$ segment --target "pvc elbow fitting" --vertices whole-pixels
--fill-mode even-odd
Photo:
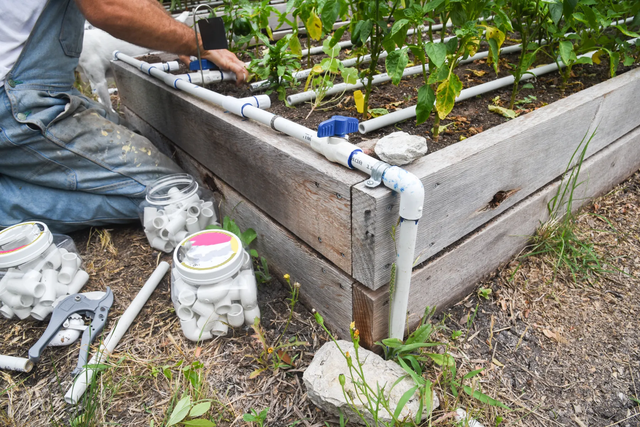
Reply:
[[[227,317],[225,316],[220,316],[218,320],[213,323],[213,326],[211,330],[211,334],[217,336],[225,336],[228,332],[228,328]]]
[[[400,210],[399,214],[401,218],[412,220],[417,220],[422,217],[424,198],[424,188],[420,179],[413,174],[397,166],[392,166],[385,171],[383,175],[383,181],[386,186],[400,194]]]
[[[196,314],[201,317],[210,318],[218,318],[214,305],[205,303],[198,299],[191,305],[191,310]]]
[[[198,218],[194,217],[188,217],[186,221],[186,227],[188,234],[192,234],[196,233],[201,230],[199,226],[199,223]]]
[[[143,223],[144,229],[150,231],[158,228],[154,225],[154,219],[158,216],[158,212],[157,208],[148,206],[144,207],[143,214]]]
[[[200,214],[198,218],[198,225],[201,231],[202,230],[203,230],[209,225],[216,220],[215,215],[213,209],[207,208],[202,208]]]
[[[197,324],[197,320],[194,318],[185,321],[181,319],[180,322],[183,333],[185,337],[191,341],[198,342],[204,340],[212,339],[213,337],[212,332],[202,330],[198,328]]]
[[[14,317],[14,313],[13,309],[9,306],[5,304],[3,304],[1,308],[0,306],[0,314],[7,319],[11,319]]]

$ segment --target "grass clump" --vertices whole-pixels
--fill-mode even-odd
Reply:
[[[576,190],[585,182],[579,180],[581,170],[589,144],[595,136],[595,131],[587,138],[588,132],[583,138],[571,157],[566,169],[562,176],[557,192],[547,205],[549,215],[549,219],[538,227],[531,239],[529,251],[522,257],[540,256],[553,261],[554,276],[560,271],[569,273],[576,282],[606,273],[602,256],[595,249],[593,242],[585,236],[579,235],[577,231],[577,217],[573,212]]]

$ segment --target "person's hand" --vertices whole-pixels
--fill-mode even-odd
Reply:
[[[233,71],[236,75],[236,85],[239,86],[247,80],[249,74],[243,62],[237,58],[235,54],[226,49],[219,49],[213,50],[204,51],[202,57],[211,61],[223,70]]]

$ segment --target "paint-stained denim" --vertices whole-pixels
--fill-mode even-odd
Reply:
[[[117,124],[119,118],[99,104],[87,99],[73,88],[74,72],[82,46],[84,19],[73,0],[49,0],[28,40],[23,52],[0,89],[0,227],[7,226],[26,220],[42,220],[56,232],[67,232],[87,226],[126,222],[137,219],[137,206],[148,183],[166,174],[180,172],[179,167],[155,148],[148,140]]]

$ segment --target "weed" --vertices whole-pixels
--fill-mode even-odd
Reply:
[[[549,216],[549,220],[540,225],[532,237],[529,252],[523,256],[528,257],[537,255],[546,256],[553,260],[554,275],[563,268],[571,274],[575,282],[581,279],[587,279],[594,275],[599,275],[606,272],[601,257],[596,251],[592,242],[585,238],[578,235],[576,231],[576,218],[573,212],[573,204],[576,189],[584,183],[578,180],[581,169],[589,144],[595,135],[595,131],[587,138],[586,134],[572,155],[560,182],[557,192],[547,205]]]
[[[477,292],[479,297],[488,300],[490,296],[492,293],[492,289],[490,288],[486,288],[480,287]]]
[[[243,414],[243,421],[255,423],[259,427],[263,427],[269,410],[269,408],[264,409],[258,413],[254,408],[250,408],[250,413]]]
[[[260,354],[253,359],[262,366],[250,373],[250,378],[254,378],[270,368],[275,374],[280,368],[287,369],[292,368],[298,355],[291,356],[287,351],[298,346],[307,346],[308,342],[299,341],[296,337],[292,337],[288,340],[284,342],[282,340],[287,331],[293,317],[294,310],[299,298],[299,293],[301,285],[297,282],[291,283],[290,274],[285,274],[284,278],[289,287],[289,298],[287,299],[289,306],[289,315],[282,331],[274,341],[270,344],[266,333],[260,323],[260,318],[256,318],[252,327],[254,331],[253,337],[258,341],[261,346]]]

